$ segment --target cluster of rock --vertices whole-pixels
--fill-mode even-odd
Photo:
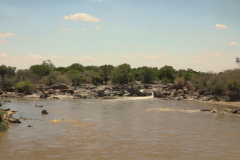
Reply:
[[[4,92],[0,93],[0,96],[3,97],[9,98],[18,97],[41,98],[51,98],[58,99],[65,98],[86,99],[116,99],[116,97],[125,97],[134,96],[132,97],[141,96],[151,96],[154,89],[158,89],[162,87],[163,86],[159,84],[151,85],[145,85],[138,83],[134,83],[122,85],[101,85],[101,86],[89,84],[83,84],[79,86],[75,87],[59,83],[61,84],[49,86],[43,85],[39,85],[35,86],[34,92],[30,94],[26,94],[14,92]]]
[[[77,98],[81,98],[94,99],[98,98],[99,99],[116,99],[116,97],[124,97],[135,96],[133,97],[140,96],[148,96],[152,95],[152,90],[147,89],[145,88],[150,88],[145,86],[148,86],[134,83],[131,84],[119,85],[105,86],[87,85],[81,85],[76,89],[74,97]]]
[[[19,119],[11,117],[18,112],[16,110],[12,110],[9,108],[7,109],[2,109],[2,112],[6,113],[2,115],[4,116],[1,117],[3,122],[8,122],[8,124],[22,123],[21,122]]]
[[[136,82],[128,84],[121,85],[117,84],[113,85],[101,85],[83,84],[75,88],[74,86],[69,86],[65,84],[60,83],[57,85],[45,86],[47,85],[36,85],[33,93],[27,94],[19,93],[15,92],[14,88],[9,89],[8,91],[0,92],[0,97],[18,97],[41,98],[47,98],[60,99],[64,98],[85,99],[115,99],[118,97],[126,97],[149,96],[154,95],[154,98],[158,98],[164,100],[196,100],[207,101],[211,100],[216,101],[227,101],[228,97],[226,93],[217,94],[212,91],[202,90],[198,89],[194,91],[187,82],[180,82],[176,84],[172,84],[166,85],[160,83],[148,84],[143,84]]]
[[[186,82],[180,82],[176,84],[174,84],[166,85],[159,89],[154,91],[154,97],[157,98],[164,100],[196,100],[207,101],[211,100],[216,101],[226,101],[227,97],[227,95],[225,94],[217,94],[211,91],[203,90],[199,89],[195,90],[191,89],[190,85]]]

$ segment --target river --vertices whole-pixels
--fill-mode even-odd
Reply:
[[[8,130],[4,132],[0,132],[0,159],[32,159],[36,160],[49,159],[94,159],[98,160],[111,159],[157,159],[180,159],[184,160],[197,159],[240,159],[240,154],[239,150],[240,144],[240,114],[200,112],[201,109],[211,109],[216,108],[220,110],[226,108],[237,108],[227,106],[191,101],[163,101],[151,98],[126,98],[128,99],[104,100],[87,100],[71,99],[63,100],[41,99],[13,99],[11,103],[5,103],[2,108],[9,108],[20,111],[14,118],[23,117],[27,117],[29,120],[21,120],[23,124],[10,126]],[[47,109],[50,114],[46,115],[41,114],[42,109]],[[45,108],[38,108],[34,105],[43,105]],[[34,127],[26,127],[31,124]]]

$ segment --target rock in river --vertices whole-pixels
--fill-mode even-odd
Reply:
[[[42,110],[42,114],[49,114],[47,110]]]

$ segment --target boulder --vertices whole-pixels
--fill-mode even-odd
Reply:
[[[69,89],[69,88],[66,84],[62,83],[57,84],[59,85],[52,85],[47,88],[50,89],[55,89],[53,90],[58,89]]]
[[[42,93],[40,96],[40,98],[47,98],[49,96],[45,93]]]
[[[74,90],[72,89],[62,89],[61,92],[70,93],[70,94],[74,94]]]
[[[48,114],[50,113],[46,110],[42,110],[42,114]]]
[[[144,84],[144,89],[149,89],[149,85],[148,84]]]
[[[54,94],[56,92],[52,89],[49,89],[47,92],[47,94]]]

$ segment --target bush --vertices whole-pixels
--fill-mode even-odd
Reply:
[[[103,85],[103,78],[101,76],[95,75],[93,76],[92,77],[92,83],[95,85],[99,84]]]
[[[170,84],[172,81],[173,80],[167,79],[167,77],[163,78],[162,81],[166,84]]]
[[[23,92],[30,93],[32,90],[34,86],[31,82],[27,81],[26,82],[24,81],[17,83],[15,87],[18,91],[18,92],[23,93]]]

